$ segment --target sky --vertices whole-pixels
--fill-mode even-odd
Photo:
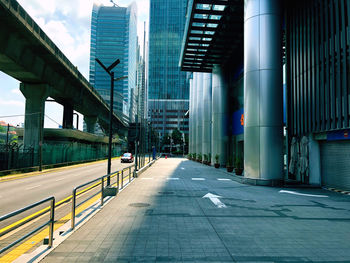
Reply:
[[[111,5],[110,0],[17,0],[27,12],[32,17],[51,39],[88,80],[90,52],[90,37],[91,17],[92,7],[94,2],[106,5]],[[14,126],[24,123],[25,105],[25,100],[19,89],[19,82],[11,77],[0,71],[0,119]],[[143,36],[144,20],[148,25],[149,17],[149,0],[114,0],[114,2],[120,6],[125,7],[134,1],[137,5],[138,15],[138,32],[140,45],[143,46]],[[62,125],[63,111],[63,107],[57,103],[51,102],[46,102],[45,109],[45,128],[57,128]],[[83,127],[82,123],[83,117],[80,117],[79,130]],[[5,116],[16,116],[17,117],[7,117]]]

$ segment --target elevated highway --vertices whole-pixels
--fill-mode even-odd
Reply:
[[[21,82],[20,88],[26,99],[25,139],[24,140],[25,145],[34,146],[38,144],[43,123],[45,100],[49,97],[53,98],[56,102],[64,106],[63,128],[72,128],[73,124],[73,109],[84,115],[84,119],[87,125],[88,132],[93,132],[97,121],[103,129],[107,130],[109,123],[109,106],[94,89],[78,70],[59,49],[38,25],[18,3],[16,0],[0,0],[0,70],[13,77]],[[128,126],[128,122],[121,116],[113,114],[113,128],[115,132],[124,134]]]

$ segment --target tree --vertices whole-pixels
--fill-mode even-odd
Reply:
[[[174,129],[172,133],[172,136],[173,142],[175,145],[179,144],[183,144],[182,135],[182,134],[178,129]]]
[[[7,132],[7,128],[5,128],[5,127],[0,125],[0,133],[6,133]]]
[[[169,134],[165,134],[162,139],[162,146],[165,145],[169,145],[170,143],[170,135]]]

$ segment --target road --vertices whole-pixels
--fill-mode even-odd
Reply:
[[[5,182],[0,182],[0,216],[16,210],[38,201],[52,195],[56,198],[56,202],[65,198],[71,194],[74,187],[94,179],[102,176],[106,174],[107,166],[107,161],[104,162],[90,163],[83,166],[69,168],[51,172]],[[112,172],[131,165],[130,163],[120,163],[119,159],[112,161]]]

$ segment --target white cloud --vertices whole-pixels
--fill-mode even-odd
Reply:
[[[36,17],[46,15],[53,15],[56,10],[58,1],[54,0],[44,0],[46,1],[38,0],[18,0],[18,1],[23,8],[32,16]]]
[[[23,101],[13,100],[6,100],[0,99],[0,106],[7,106],[22,107],[24,110],[25,103]]]
[[[16,89],[12,89],[11,92],[12,93],[18,95],[22,95],[22,94],[18,88],[14,88]]]

